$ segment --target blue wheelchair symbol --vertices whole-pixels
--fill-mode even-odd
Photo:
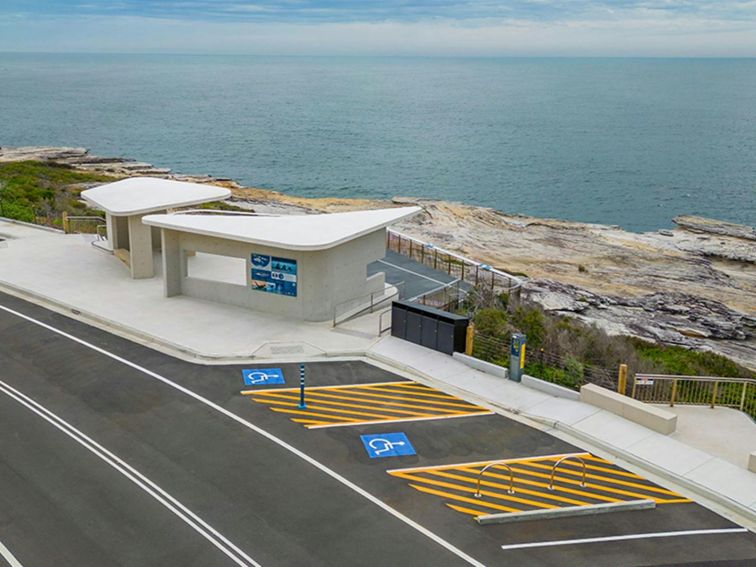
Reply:
[[[402,456],[415,455],[416,453],[407,436],[403,433],[389,433],[383,434],[362,435],[360,436],[366,451],[370,458],[379,458],[395,456]]]
[[[270,368],[268,369],[243,369],[242,374],[244,385],[251,386],[277,384],[284,384],[285,382],[282,369],[278,368]]]

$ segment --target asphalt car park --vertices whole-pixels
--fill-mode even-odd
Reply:
[[[687,498],[583,449],[429,385],[416,383],[364,362],[305,363],[304,405],[299,397],[300,367],[298,363],[218,366],[184,362],[3,294],[0,300],[0,540],[22,565],[511,565],[655,565],[721,561],[756,562],[756,536]],[[641,497],[658,499],[656,509],[480,527],[471,516],[501,508],[522,510]],[[502,466],[488,469],[479,499],[475,495],[477,477],[485,464],[506,459],[515,472],[514,494],[508,493],[508,470]],[[552,465],[566,454],[579,457],[590,467],[583,483],[581,461],[572,457],[559,466],[553,491],[548,486]]]

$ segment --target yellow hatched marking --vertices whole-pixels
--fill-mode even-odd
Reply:
[[[483,467],[492,463],[510,464],[528,461],[553,460],[563,457],[572,456],[583,456],[587,453],[570,453],[566,454],[548,455],[527,458],[519,457],[507,459],[502,459],[494,461],[486,461],[470,462],[442,465],[393,469],[386,471],[390,474],[397,472],[423,472],[433,470],[439,470],[454,469],[466,467]]]
[[[655,492],[671,496],[678,496],[678,494],[669,490],[652,486],[650,486],[593,474],[587,473],[585,478],[604,481],[613,484]],[[558,471],[564,474],[568,474],[574,476],[582,477],[582,472],[578,470],[574,470],[567,468],[559,468]],[[551,471],[552,467],[538,463],[522,462],[521,464],[541,469],[547,469]]]
[[[645,480],[643,477],[634,473],[602,467],[586,464],[586,470],[594,470],[614,474],[628,478],[631,478],[639,480]],[[570,464],[574,464],[579,467],[574,461],[566,461],[560,465],[560,468],[565,465]]]
[[[591,493],[562,486],[555,486],[554,492],[561,492],[571,494],[578,496],[588,497],[594,500],[598,500],[608,502],[619,502],[621,499],[609,497],[604,495]],[[545,482],[540,482],[515,476],[514,480],[516,486],[522,484],[544,488],[548,488],[549,484]],[[504,474],[497,474],[489,471],[494,469],[488,469],[487,476],[508,481],[509,477]],[[468,468],[459,468],[460,471],[477,474],[479,470]]]
[[[340,409],[329,407],[320,406],[315,403],[307,403],[307,409],[320,410],[324,412],[340,414],[346,414],[357,415],[365,417],[370,417],[382,419],[393,419],[399,416],[357,411],[349,409]],[[272,405],[279,405],[291,407],[298,407],[298,403],[273,400],[266,401],[254,400],[257,402]],[[434,415],[430,414],[413,413],[412,415],[416,417],[434,417]],[[334,415],[333,418],[342,418],[338,415]]]
[[[594,461],[601,463],[610,465],[615,464],[610,461],[607,460],[588,453],[585,453],[585,458],[589,460]]]
[[[642,494],[587,482],[583,488],[590,488],[640,499],[651,499],[658,503],[664,502],[664,500],[652,497],[647,494]],[[547,479],[551,478],[551,474],[540,473],[524,469],[512,468],[513,472]],[[580,481],[556,475],[554,478],[555,482],[559,482],[580,486]],[[555,489],[560,487],[555,484]]]
[[[458,512],[471,515],[475,517],[481,516],[487,514],[487,512],[473,509],[449,503],[443,503],[448,507]]]
[[[320,418],[324,418],[337,419],[343,421],[348,421],[358,423],[362,420],[356,419],[343,417],[331,416],[324,415],[319,413],[311,412],[300,410],[292,410],[281,408],[268,408],[272,411],[280,413],[284,413],[298,415],[303,415],[312,416]]]
[[[288,388],[270,388],[264,389],[244,390],[240,391],[242,395],[249,395],[257,393],[278,392],[297,392],[301,389],[298,387],[292,387]],[[328,390],[349,389],[357,387],[363,387],[368,385],[354,384],[346,384],[342,385],[316,386],[308,386],[306,390]],[[388,381],[390,382],[381,382],[369,384],[373,386],[401,384],[405,382]]]
[[[474,494],[476,490],[467,486],[435,480],[404,473],[397,473],[395,476],[411,481],[420,482],[427,484]],[[514,495],[504,494],[483,490],[481,490],[480,494],[493,498],[527,505],[538,508],[549,509],[554,509],[560,506],[544,503],[518,497]]]
[[[434,390],[429,391],[437,393],[412,392],[412,395],[437,399],[454,400],[460,400],[460,398]],[[406,390],[398,389],[386,386],[378,386],[374,387],[361,385],[360,388],[376,391],[395,393],[402,394],[406,394]]]
[[[338,399],[347,400],[365,403],[372,403],[402,407],[425,409],[432,407],[434,411],[451,413],[460,410],[450,410],[435,406],[440,406],[481,410],[486,409],[481,407],[465,403],[430,402],[427,400],[417,400],[425,405],[410,404],[402,402],[386,401],[384,399],[412,401],[414,398],[395,396],[382,396],[370,393],[358,392],[351,392],[350,390],[349,394],[357,394],[370,397],[370,399],[358,398],[353,396],[349,396],[318,392],[310,394],[313,397],[325,397],[333,399]],[[379,398],[378,400],[373,398]]]
[[[309,396],[313,399],[316,399],[318,404],[325,404],[340,407],[347,407],[360,408],[364,409],[368,403],[373,404],[366,407],[369,409],[373,409],[395,413],[414,416],[429,415],[410,411],[391,408],[375,407],[375,402],[366,402],[362,405],[358,404],[353,404],[337,401],[330,401],[326,399],[321,399],[321,394]],[[265,397],[259,397],[253,396],[252,399],[259,403],[281,403],[269,400],[268,396],[278,399],[283,399],[295,401],[298,400],[298,396],[287,394],[276,396],[272,394],[266,394]],[[462,413],[467,413],[455,410],[435,410],[435,408],[431,408],[420,406],[412,406],[421,409],[431,409],[445,413],[453,414]],[[345,399],[341,395],[340,398]]]
[[[482,502],[477,499],[469,498],[419,485],[415,485],[410,483],[409,486],[419,491],[434,495],[484,507],[506,512],[519,512],[520,510],[513,508],[487,502]]]
[[[545,499],[557,501],[577,506],[584,506],[590,504],[586,502],[559,496],[554,494],[549,491],[537,491],[515,486],[517,494],[526,494],[540,497]],[[428,474],[465,482],[477,486],[477,479],[462,475],[457,475],[442,471],[428,471]],[[488,476],[488,471],[481,481],[481,486],[487,486],[495,488],[508,489],[510,484],[497,483],[490,481],[486,481],[484,477]]]
[[[300,423],[306,425],[316,425],[327,424],[327,422],[326,422],[315,420],[296,418],[291,418],[291,421],[298,423]]]
[[[357,388],[363,387],[357,387],[347,392],[340,392],[341,395],[345,393],[351,396],[361,396],[373,399],[377,398],[382,399],[419,402],[427,405],[469,408],[483,409],[475,405],[463,401],[457,398],[447,398],[455,401],[436,401],[432,399],[420,398],[404,394],[400,396],[380,393],[376,390],[369,392]],[[368,400],[363,400],[351,398],[356,401],[370,401]],[[316,395],[321,395],[323,392],[317,392]]]

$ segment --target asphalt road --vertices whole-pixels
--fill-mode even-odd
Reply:
[[[756,536],[741,533],[629,540],[558,546],[501,548],[542,542],[687,530],[735,529],[735,524],[694,503],[661,505],[652,511],[482,527],[445,504],[445,499],[416,490],[405,480],[386,474],[387,469],[421,467],[582,451],[545,433],[497,415],[308,429],[242,394],[241,366],[209,366],[186,363],[0,293],[0,304],[107,351],[101,352],[0,309],[0,540],[24,567],[55,565],[388,565],[664,565],[730,560],[732,565],[756,562]],[[371,384],[402,379],[360,361],[307,364],[307,386]],[[360,434],[404,432],[411,441],[417,455],[370,460],[360,441]],[[297,384],[298,365],[265,365],[282,367],[289,388]]]

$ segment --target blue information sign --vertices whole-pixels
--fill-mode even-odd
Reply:
[[[242,375],[244,384],[249,386],[278,384],[284,384],[285,382],[282,369],[278,368],[269,368],[265,369],[242,369]]]
[[[297,296],[297,260],[274,257],[267,255],[251,254],[251,284],[253,289],[288,296]]]
[[[405,433],[394,433],[363,435],[360,436],[366,451],[370,458],[379,458],[397,456],[415,455],[416,453]]]

